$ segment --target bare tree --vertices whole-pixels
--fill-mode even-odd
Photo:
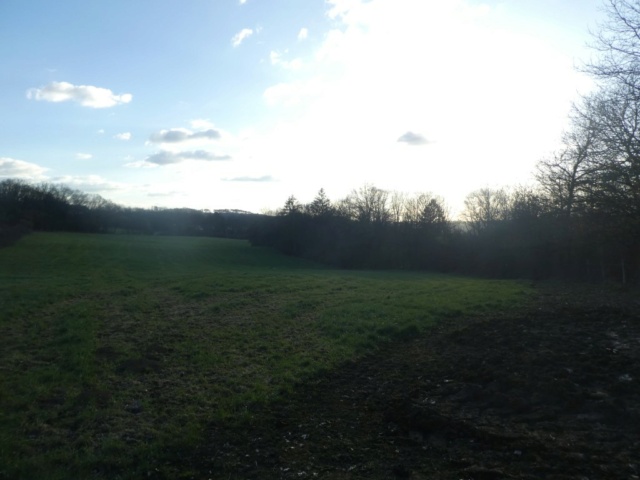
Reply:
[[[597,56],[584,66],[583,70],[593,75],[600,83],[600,90],[584,99],[581,113],[585,119],[596,126],[596,135],[603,148],[589,154],[588,163],[594,167],[589,174],[589,182],[594,185],[593,194],[599,211],[636,218],[640,213],[640,0],[607,0],[604,9],[605,21],[600,24],[597,32],[593,34],[594,40],[592,46]]]
[[[473,232],[477,234],[482,232],[497,222],[507,220],[509,215],[509,197],[506,191],[502,188],[498,189],[483,188],[470,193],[465,200],[465,209],[463,213],[463,217],[469,224]]]
[[[544,192],[550,199],[556,211],[568,217],[572,216],[577,203],[585,198],[589,192],[593,174],[595,169],[594,158],[602,150],[602,146],[599,142],[597,122],[575,105],[572,117],[572,128],[563,135],[562,148],[550,158],[540,161],[537,166],[536,177]]]
[[[407,199],[406,193],[395,191],[391,195],[389,208],[390,212],[390,218],[393,223],[398,224],[404,220],[405,212],[405,206]]]
[[[348,202],[351,206],[352,211],[358,221],[366,223],[385,223],[389,221],[391,217],[388,207],[389,193],[370,184],[366,184],[358,190],[353,190],[348,198]]]
[[[335,204],[335,209],[338,216],[344,218],[351,220],[357,220],[357,212],[355,204],[351,195],[349,195],[342,199],[338,200]]]
[[[407,199],[405,203],[405,212],[404,221],[414,227],[418,227],[421,221],[422,213],[427,206],[431,198],[431,194],[427,193],[421,193]]]
[[[582,112],[585,119],[595,125],[595,141],[587,155],[588,170],[587,177],[591,195],[596,209],[609,215],[624,216],[635,222],[640,214],[640,91],[626,85],[614,85],[587,98]]]
[[[533,221],[539,219],[549,211],[549,205],[548,197],[542,192],[533,188],[520,186],[514,189],[510,197],[509,214],[509,218],[514,221]]]
[[[582,99],[581,103],[575,106],[572,121],[572,128],[565,136],[563,149],[550,161],[541,162],[538,169],[538,180],[551,199],[557,211],[563,212],[568,217],[561,227],[566,234],[567,249],[573,257],[572,243],[581,244],[583,252],[600,264],[603,280],[607,276],[606,272],[613,263],[618,263],[622,282],[626,281],[628,261],[638,255],[640,227],[640,89],[630,83],[640,81],[629,76],[625,82],[610,82],[602,85],[600,89]]]
[[[608,0],[604,8],[606,20],[599,25],[598,31],[593,34],[594,40],[591,46],[599,55],[593,60],[585,65],[583,70],[602,80],[630,85],[635,89],[639,88],[636,81],[640,74],[640,0]]]
[[[444,231],[448,227],[449,219],[449,213],[442,198],[431,193],[420,193],[412,197],[405,198],[403,221],[408,225],[414,228],[418,228],[431,227],[440,231]]]

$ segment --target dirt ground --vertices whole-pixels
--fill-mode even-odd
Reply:
[[[262,408],[250,429],[239,431],[212,425],[208,442],[187,461],[200,475],[196,478],[255,479],[542,479],[640,479],[640,299],[635,292],[546,286],[540,290],[539,300],[520,316],[501,315],[451,321],[424,338],[389,345],[377,354],[301,385],[287,402]]]

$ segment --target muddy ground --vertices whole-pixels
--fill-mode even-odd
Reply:
[[[388,345],[377,354],[301,385],[286,403],[261,408],[250,428],[241,430],[212,425],[207,444],[184,461],[199,473],[197,478],[254,479],[542,479],[640,479],[640,297],[629,291],[604,291],[597,287],[571,289],[545,286],[536,302],[522,314],[489,316],[451,321],[427,337]]]

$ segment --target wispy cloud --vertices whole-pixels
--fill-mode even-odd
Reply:
[[[6,157],[0,157],[0,178],[13,178],[36,179],[41,179],[44,173],[47,169],[38,165],[28,162]]]
[[[304,28],[301,28],[297,36],[298,40],[304,40],[308,38],[308,29],[303,27]]]
[[[87,153],[76,153],[76,159],[81,160],[88,160],[94,157],[92,156],[94,155]]]
[[[163,192],[150,192],[146,195],[149,197],[168,197],[181,196],[185,196],[184,192],[177,191],[173,190],[175,191]]]
[[[197,140],[216,140],[220,138],[220,131],[211,128],[206,130],[196,132],[192,132],[186,129],[176,129],[162,130],[159,132],[155,133],[150,136],[149,141],[156,144],[169,143],[179,143]]]
[[[161,151],[146,158],[144,162],[160,165],[167,165],[179,163],[189,160],[210,161],[222,161],[231,159],[230,155],[221,155],[202,150],[197,150],[195,151],[177,152],[177,153],[165,151]]]
[[[298,58],[291,60],[287,61],[282,59],[282,54],[276,51],[270,51],[270,60],[273,66],[274,65],[280,66],[287,69],[296,70],[302,67],[302,60]]]
[[[230,178],[224,178],[223,181],[236,182],[271,182],[276,180],[270,175],[265,175],[257,177],[247,176],[242,176]]]
[[[109,181],[98,175],[75,176],[71,175],[66,175],[52,178],[52,182],[63,184],[75,189],[76,189],[89,193],[97,193],[124,190],[128,188],[125,184]]]
[[[240,46],[243,41],[247,38],[251,36],[254,32],[253,30],[248,28],[244,28],[235,35],[234,35],[232,39],[232,43],[233,47],[237,47]]]
[[[397,142],[404,143],[414,146],[423,145],[430,143],[423,135],[409,131],[406,132],[397,139]]]
[[[154,163],[150,163],[145,160],[140,160],[136,161],[131,161],[127,163],[124,164],[125,167],[132,168],[158,168],[159,166],[160,165]]]
[[[202,130],[215,129],[215,127],[214,123],[207,119],[194,119],[189,122],[192,129]]]
[[[114,137],[115,139],[127,141],[131,139],[132,138],[132,134],[129,132],[124,132],[114,135]]]
[[[56,103],[70,101],[76,102],[83,106],[93,108],[107,108],[131,102],[133,95],[128,93],[117,95],[108,89],[94,86],[84,85],[76,85],[66,82],[53,82],[41,88],[32,88],[27,91],[27,98],[33,100],[52,102]]]

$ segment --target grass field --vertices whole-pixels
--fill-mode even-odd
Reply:
[[[149,471],[161,469],[171,457],[197,446],[210,422],[226,422],[240,425],[251,423],[252,405],[280,400],[312,376],[374,351],[384,343],[426,333],[435,321],[518,307],[528,299],[529,288],[522,283],[414,273],[338,271],[250,246],[246,242],[205,238],[114,236],[37,233],[24,238],[14,246],[0,250],[0,478],[139,478]]]

